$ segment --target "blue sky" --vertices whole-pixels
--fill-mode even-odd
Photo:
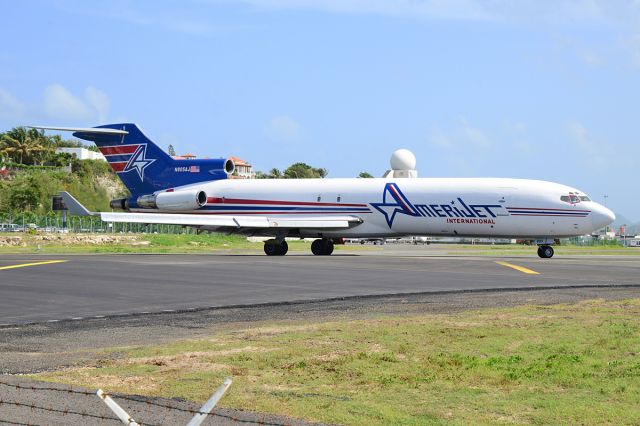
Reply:
[[[352,177],[365,170],[379,176],[388,168],[389,155],[397,148],[408,148],[416,154],[420,177],[512,177],[545,179],[576,186],[600,202],[607,193],[607,205],[633,221],[640,220],[639,178],[640,136],[640,3],[636,1],[596,0],[576,1],[562,0],[314,0],[54,1],[6,2],[0,32],[0,130],[26,124],[88,126],[121,121],[137,122],[160,146],[174,145],[177,152],[214,157],[235,155],[250,161],[257,169],[284,168],[297,160],[328,169],[330,177]]]

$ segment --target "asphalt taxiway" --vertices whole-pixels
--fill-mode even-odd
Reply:
[[[208,309],[214,307],[231,307],[399,294],[474,291],[497,289],[563,288],[601,286],[640,287],[640,256],[558,256],[551,259],[539,259],[535,255],[511,257],[465,256],[446,256],[433,249],[389,246],[381,250],[340,251],[328,257],[293,253],[283,257],[269,257],[262,255],[205,254],[201,255],[3,255],[0,259],[0,327],[29,323],[50,323],[116,316]]]

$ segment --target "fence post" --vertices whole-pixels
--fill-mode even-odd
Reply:
[[[205,420],[207,416],[213,409],[217,403],[228,389],[232,383],[231,379],[227,378],[224,382],[215,392],[210,398],[200,409],[200,413],[196,414],[192,419],[186,426],[198,426]]]
[[[106,394],[100,389],[96,393],[98,397],[102,399],[105,403],[118,417],[124,424],[131,426],[139,426],[139,424],[123,409],[110,397]]]

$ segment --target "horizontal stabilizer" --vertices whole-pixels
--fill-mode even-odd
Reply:
[[[83,128],[61,127],[35,126],[26,126],[24,127],[45,130],[52,130],[74,132],[78,132],[90,134],[116,135],[126,135],[130,133],[128,131],[108,128]]]
[[[65,191],[61,191],[60,195],[63,199],[66,207],[72,214],[80,216],[96,216],[99,214],[90,211],[78,201],[69,193]]]

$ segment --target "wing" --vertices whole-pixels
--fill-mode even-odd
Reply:
[[[245,229],[249,231],[254,230],[279,228],[284,229],[345,229],[358,225],[364,221],[358,216],[314,216],[301,218],[288,216],[280,217],[257,216],[252,217],[228,215],[184,214],[142,213],[108,212],[103,212],[99,214],[104,222],[120,222],[154,224],[168,224],[201,227],[209,229],[218,228],[223,228],[240,230]]]
[[[97,213],[91,212],[67,192],[61,190],[60,195],[64,199],[66,207],[73,214],[82,216],[95,215],[100,215],[102,221],[109,222],[118,222],[152,224],[165,224],[197,227],[209,230],[219,230],[243,233],[258,233],[276,228],[283,229],[312,230],[334,230],[347,229],[361,224],[364,219],[353,215],[318,215],[301,217],[297,216],[282,216],[276,217],[264,216],[194,214],[180,214],[129,212],[103,212]]]

